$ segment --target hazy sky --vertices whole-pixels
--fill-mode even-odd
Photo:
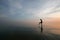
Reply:
[[[60,0],[0,0],[0,18],[4,18],[5,20],[5,18],[18,19],[24,19],[22,20],[26,19],[30,19],[43,18],[53,18],[51,17],[56,18],[56,17],[60,18]]]

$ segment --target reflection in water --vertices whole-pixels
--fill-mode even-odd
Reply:
[[[50,30],[51,33],[55,34],[60,35],[60,30]]]

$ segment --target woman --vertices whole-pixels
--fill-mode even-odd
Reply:
[[[41,32],[43,32],[42,22],[43,23],[42,19],[41,18],[39,24],[40,26],[41,24]]]

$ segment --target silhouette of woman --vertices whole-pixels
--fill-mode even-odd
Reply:
[[[42,34],[43,30],[42,24],[43,22],[41,18],[39,24],[40,26],[41,24],[41,32]]]

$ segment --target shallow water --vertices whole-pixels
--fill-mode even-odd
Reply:
[[[59,33],[60,30],[57,30],[55,29],[55,30],[49,30],[45,32],[45,29],[43,33],[36,34],[37,32],[35,31],[35,28],[27,28],[27,27],[11,27],[11,28],[7,28],[6,30],[3,30],[0,34],[1,35],[2,39],[8,39],[8,40],[11,39],[11,40],[17,40],[17,39],[20,39],[21,40],[21,39],[23,40],[24,39],[24,40],[60,40],[60,35],[57,35]],[[24,38],[22,39],[22,38]],[[49,32],[49,33],[48,33]]]
[[[49,30],[49,32],[55,34],[60,35],[60,30]]]

